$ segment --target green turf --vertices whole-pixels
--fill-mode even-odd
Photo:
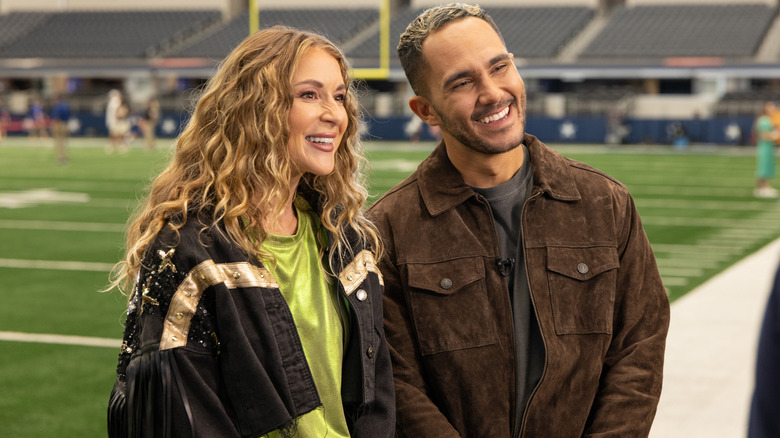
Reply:
[[[122,256],[123,226],[151,178],[163,168],[170,154],[168,149],[150,152],[134,148],[125,154],[105,154],[105,139],[71,139],[68,165],[58,166],[52,147],[33,144],[23,137],[0,143],[0,199],[32,190],[69,198],[71,202],[42,202],[0,208],[0,332],[46,333],[119,339],[122,335],[125,298],[117,293],[98,293],[107,283],[107,269]],[[672,301],[780,235],[780,202],[753,199],[754,167],[753,148],[676,151],[670,148],[558,146],[560,153],[600,168],[625,184],[633,195]],[[89,437],[105,436],[105,410],[116,364],[117,348],[83,347],[0,341],[0,437],[30,438],[51,435]],[[434,146],[430,144],[387,143],[367,143],[366,150],[370,163],[370,203],[409,174]],[[57,269],[40,269],[28,265],[40,261],[80,262],[94,270],[72,270],[59,264]],[[8,267],[19,262],[27,267]]]

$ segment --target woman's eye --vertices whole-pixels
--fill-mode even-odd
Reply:
[[[300,93],[299,97],[306,99],[312,99],[316,98],[316,93],[313,91],[305,91],[301,93]]]
[[[339,102],[344,102],[346,99],[346,95],[344,94],[339,94],[335,96],[334,99]]]

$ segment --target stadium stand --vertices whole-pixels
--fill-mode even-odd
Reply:
[[[750,57],[756,52],[766,32],[777,14],[777,7],[761,3],[730,5],[725,4],[703,5],[687,5],[683,4],[650,6],[617,6],[604,29],[581,53],[580,58],[638,58],[697,57]]]
[[[4,15],[0,15],[0,49],[8,45],[13,43],[44,23],[51,18],[51,14],[46,13],[26,12],[17,12]]]
[[[0,57],[5,58],[145,58],[155,54],[160,47],[202,31],[206,27],[219,21],[220,15],[219,11],[188,10],[143,12],[139,11],[38,13],[13,13],[6,16],[8,20],[13,20],[17,15],[29,19],[31,24],[20,31],[18,35],[0,46]]]
[[[595,13],[593,9],[585,7],[519,7],[484,7],[494,19],[504,38],[510,51],[518,58],[552,58],[579,32],[585,27]],[[379,41],[379,30],[377,29],[347,53],[356,65],[378,65]],[[394,37],[401,34],[409,23],[424,9],[420,8],[406,8],[392,17],[390,34]],[[399,64],[392,49],[391,61],[394,66]],[[398,43],[394,41],[393,46]]]
[[[265,10],[260,13],[260,28],[276,25],[285,25],[303,29],[310,29],[323,34],[339,44],[347,41],[360,31],[373,24],[378,20],[378,9],[350,8],[328,8],[326,9],[279,9]],[[213,59],[223,59],[248,33],[248,12],[243,12],[213,32],[194,40],[178,49],[164,55],[168,57],[203,57]]]
[[[526,83],[528,114],[538,120],[603,117],[618,112],[639,121],[661,118],[676,119],[736,118],[747,128],[765,100],[780,101],[774,90],[780,90],[780,0],[494,0],[480,2],[494,17]],[[133,106],[141,107],[150,94],[158,98],[164,111],[178,121],[186,113],[198,89],[216,66],[249,32],[249,12],[240,0],[174,1],[150,10],[150,0],[118,0],[102,7],[98,0],[7,0],[0,6],[0,93],[16,118],[22,116],[34,97],[50,98],[54,93],[68,93],[73,111],[88,114],[100,125],[94,132],[101,132],[105,93],[112,88],[124,89]],[[265,0],[260,3],[260,28],[281,24],[318,31],[340,44],[355,68],[372,70],[380,66],[380,22],[378,0],[338,0],[324,4],[318,0]],[[390,69],[385,79],[367,75],[361,101],[368,113],[394,121],[408,118],[408,89],[394,50],[399,36],[414,17],[437,0],[391,0]]]

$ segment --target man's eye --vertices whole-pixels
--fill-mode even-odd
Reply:
[[[452,87],[453,90],[460,88],[468,84],[470,82],[466,80],[462,80],[464,81],[460,81],[454,84]]]

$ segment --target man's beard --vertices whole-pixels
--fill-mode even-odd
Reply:
[[[442,112],[434,107],[442,123],[441,129],[446,131],[461,143],[475,151],[485,154],[492,155],[504,153],[513,150],[522,144],[524,134],[525,122],[525,111],[524,98],[520,103],[520,105],[516,105],[517,101],[513,98],[502,102],[494,107],[496,109],[503,108],[510,104],[510,113],[513,111],[518,111],[519,119],[521,126],[520,133],[518,138],[509,140],[507,145],[506,143],[498,144],[490,142],[478,136],[472,131],[468,130],[465,126],[450,119]],[[522,112],[519,108],[522,107]]]

